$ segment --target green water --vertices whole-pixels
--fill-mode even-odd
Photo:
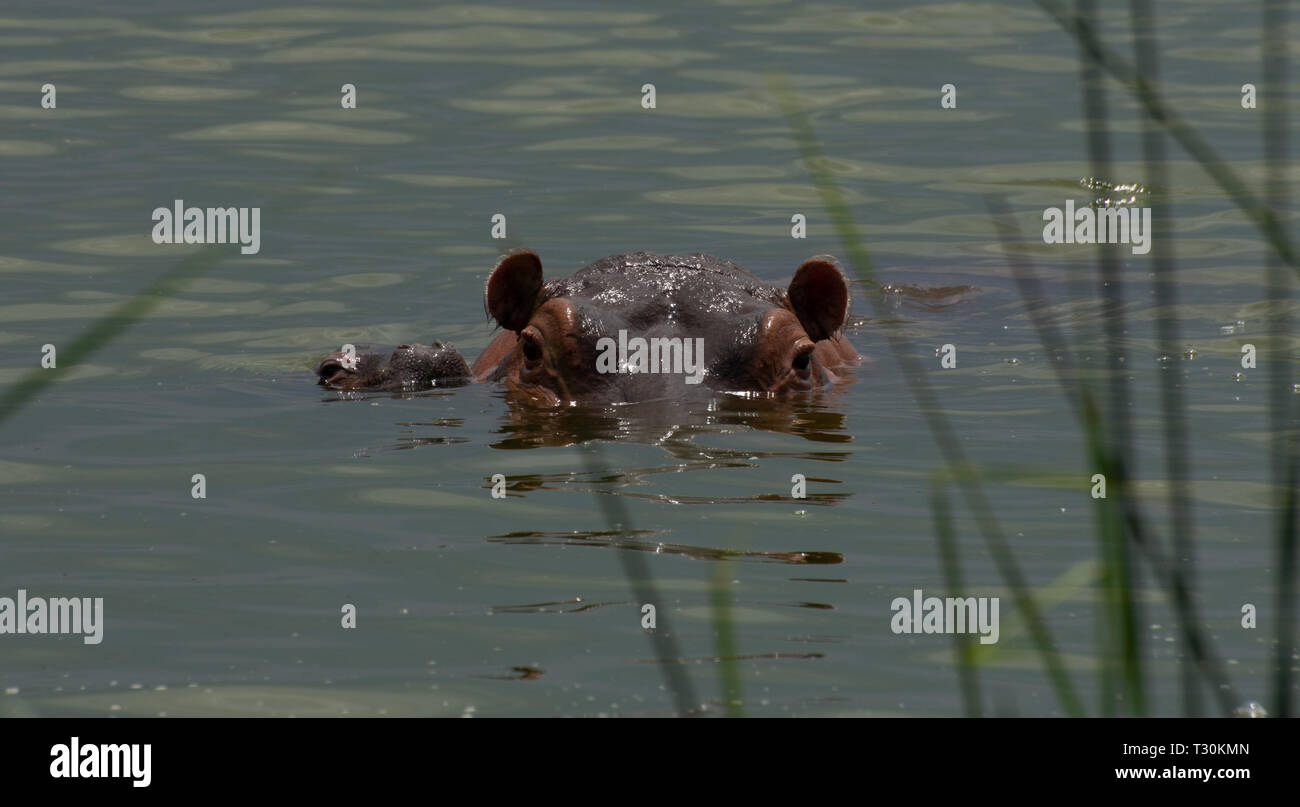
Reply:
[[[1085,447],[1028,319],[984,206],[984,193],[1001,193],[1034,239],[1045,207],[1091,202],[1074,45],[1029,3],[613,4],[285,6],[225,0],[204,5],[96,3],[56,14],[38,3],[7,4],[0,16],[0,396],[40,367],[42,345],[63,346],[170,270],[197,273],[104,348],[71,367],[0,426],[0,595],[104,597],[105,637],[0,635],[0,715],[662,715],[674,710],[614,543],[621,536],[642,548],[700,703],[722,711],[710,581],[728,579],[746,715],[951,715],[963,712],[950,637],[891,633],[892,598],[944,592],[929,504],[929,478],[942,462],[859,284],[849,336],[867,358],[848,387],[781,406],[750,402],[603,412],[520,413],[496,386],[347,399],[315,387],[311,367],[339,344],[450,340],[472,359],[493,335],[482,314],[482,283],[500,252],[526,244],[556,278],[608,254],[640,250],[715,253],[781,285],[810,254],[842,254],[763,71],[787,72],[887,282],[978,288],[940,306],[889,298],[967,452],[988,471],[984,485],[1090,712],[1097,712],[1096,537]],[[1137,479],[1145,514],[1167,544],[1158,373],[1179,373],[1190,412],[1198,607],[1241,701],[1269,702],[1274,588],[1266,361],[1295,361],[1300,344],[1266,338],[1265,243],[1213,181],[1174,149],[1163,199],[1173,203],[1184,354],[1160,358],[1148,258],[1121,251]],[[1228,3],[1161,3],[1162,73],[1171,101],[1254,188],[1264,182],[1260,111],[1241,109],[1240,84],[1260,80],[1257,19]],[[1001,640],[980,666],[987,709],[1013,715],[1062,713],[995,567],[965,509],[955,517],[967,586],[1002,600]],[[1091,248],[1028,244],[1058,318],[1101,370],[1100,313]],[[188,205],[262,207],[261,251],[153,244],[151,211],[178,198]],[[1138,593],[1153,712],[1177,714],[1180,643],[1166,599],[1145,573]],[[1114,181],[1145,183],[1134,102],[1111,86]],[[1127,56],[1127,9],[1105,12],[1102,34]],[[595,497],[621,497],[631,523],[611,534]],[[577,442],[600,441],[607,472],[587,472]],[[1260,370],[1239,367],[1243,342],[1261,349]],[[941,370],[936,348],[956,345],[958,367]],[[808,476],[808,500],[789,498],[794,473]],[[957,109],[940,109],[939,87],[957,85]],[[1259,606],[1259,628],[1241,628],[1242,604]],[[807,215],[808,238],[789,237],[793,214]],[[493,500],[490,477],[507,476],[511,495]],[[57,85],[57,109],[40,108],[44,83]],[[357,86],[357,109],[340,107],[343,83]],[[356,629],[340,627],[343,604],[357,606]],[[507,239],[490,237],[495,213],[507,216]],[[206,476],[206,499],[191,498],[192,475]],[[645,83],[656,85],[656,109],[641,107]]]

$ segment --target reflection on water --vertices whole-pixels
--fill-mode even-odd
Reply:
[[[496,432],[507,436],[492,443],[494,449],[518,449],[572,445],[591,440],[614,440],[649,443],[666,447],[670,452],[689,443],[693,436],[710,433],[725,433],[739,429],[754,429],[795,435],[814,442],[843,443],[853,439],[847,428],[847,387],[835,387],[796,396],[705,395],[696,399],[667,399],[610,406],[537,407],[510,397],[506,400],[508,414]]]
[[[786,659],[819,659],[824,658],[826,654],[817,652],[801,653],[779,652],[722,656],[688,657],[681,657],[670,660],[676,663],[691,664],[718,664],[723,662],[746,661],[769,659],[773,660]],[[667,663],[670,659],[637,659],[642,663]]]
[[[741,560],[767,563],[832,565],[842,563],[844,559],[840,553],[821,551],[800,551],[778,552],[722,549],[645,540],[645,536],[666,533],[666,530],[607,530],[603,531],[574,531],[550,533],[524,532],[511,533],[489,537],[488,542],[516,545],[578,546],[629,549],[657,554],[679,555],[696,560],[720,561],[725,560]]]
[[[513,675],[481,675],[477,677],[495,680],[524,681],[540,679],[544,675],[544,671],[538,668],[527,665],[517,665],[512,668]]]
[[[569,600],[508,606],[492,606],[491,613],[529,614],[536,613],[577,613],[612,605],[629,605],[631,601],[605,602],[585,602],[581,597],[576,597]]]

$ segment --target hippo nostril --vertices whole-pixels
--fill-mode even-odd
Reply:
[[[808,371],[810,364],[812,350],[798,353],[792,360],[792,367],[798,372],[803,373]]]
[[[319,379],[318,384],[326,386],[336,386],[341,384],[347,379],[347,373],[337,366],[331,367],[322,366],[318,369]]]
[[[534,362],[540,360],[542,355],[542,348],[533,338],[525,337],[522,343],[522,349],[525,359],[530,362]]]
[[[319,383],[325,385],[338,385],[347,383],[350,378],[356,375],[355,369],[351,368],[341,358],[332,356],[322,361],[317,368]]]

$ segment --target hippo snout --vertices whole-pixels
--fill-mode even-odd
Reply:
[[[416,344],[399,346],[387,354],[382,352],[356,353],[337,351],[328,355],[317,367],[317,374],[321,385],[336,389],[371,389],[391,391],[411,391],[428,388],[440,384],[466,380],[469,375],[469,367],[459,352],[450,344],[436,341],[430,346]]]

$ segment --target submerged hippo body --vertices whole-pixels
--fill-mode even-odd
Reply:
[[[859,361],[857,352],[841,333],[848,312],[849,292],[845,278],[831,258],[816,257],[802,263],[787,289],[764,283],[733,262],[706,255],[620,254],[601,259],[562,279],[544,281],[540,258],[532,251],[522,250],[503,256],[486,283],[485,305],[489,314],[504,330],[469,368],[452,346],[435,342],[433,347],[403,346],[389,356],[368,353],[349,360],[340,353],[331,354],[318,368],[321,384],[339,389],[412,389],[465,380],[501,382],[515,397],[549,405],[571,402],[632,402],[678,397],[692,390],[773,393],[810,389],[839,381],[844,368]]]

